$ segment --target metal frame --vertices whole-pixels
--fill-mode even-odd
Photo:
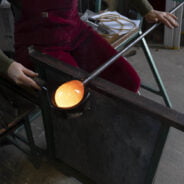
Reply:
[[[143,37],[141,40],[141,48],[143,49],[144,53],[144,54],[146,58],[147,63],[148,63],[151,70],[156,83],[159,89],[160,90],[157,90],[153,88],[142,83],[141,86],[142,88],[151,92],[162,97],[164,101],[166,106],[170,108],[172,108],[172,105],[170,99],[168,95],[165,87],[162,80],[157,67],[148,45],[146,39]],[[124,47],[126,47],[126,44],[132,41],[143,34],[141,29],[139,29],[139,30],[129,37],[118,46],[114,49],[119,50],[120,50]]]
[[[167,107],[172,108],[172,105],[168,95],[165,87],[159,73],[156,65],[149,48],[144,35],[146,35],[146,32],[150,30],[148,30],[144,33],[142,33],[141,29],[140,29],[138,33],[139,36],[142,36],[141,43],[142,48],[146,57],[148,63],[152,72],[154,78],[158,86],[159,90],[159,91],[152,88],[143,84],[140,86],[143,88],[162,97]],[[131,41],[137,37],[137,36],[136,32],[134,35],[129,38],[125,41],[123,42],[117,47],[115,48],[118,50],[123,46],[124,46],[126,41],[126,43],[130,41]],[[179,10],[182,11],[183,11],[183,3],[178,4],[175,8],[170,11],[170,13],[174,13]],[[160,25],[160,23],[158,23],[154,25],[149,29],[153,28],[152,29],[152,30],[159,25]],[[140,28],[142,25],[142,24],[141,22],[141,24]],[[138,17],[140,17],[139,15]],[[142,20],[140,21],[142,22]],[[181,17],[180,18],[181,20]],[[178,38],[177,39],[178,41]]]
[[[161,78],[158,70],[154,60],[147,43],[145,38],[142,38],[141,42],[142,48],[146,57],[147,61],[149,65],[155,80],[158,86],[159,90],[159,91],[156,90],[150,87],[143,84],[141,84],[141,87],[153,93],[162,97],[167,107],[171,108],[172,106],[171,102],[168,95],[165,87]],[[142,33],[142,31],[139,31],[139,35],[143,34]]]
[[[22,125],[18,125],[21,127],[19,128],[24,128],[26,133],[26,139],[23,137],[19,135],[14,132],[12,134],[8,135],[7,134],[7,139],[15,146],[30,157],[33,164],[36,168],[39,168],[40,166],[40,162],[39,155],[41,154],[41,150],[37,148],[37,147],[34,140],[30,123],[31,123],[29,118],[27,114],[22,121]]]
[[[159,134],[156,146],[155,145],[154,153],[152,157],[149,170],[145,179],[145,184],[149,184],[152,183],[162,151],[170,125],[183,131],[184,130],[183,125],[184,125],[183,118],[183,114],[178,113],[171,109],[165,107],[148,99],[142,97],[128,92],[128,91],[118,87],[119,86],[113,86],[116,89],[112,92],[121,96],[123,100],[124,98],[137,107],[141,107],[144,112],[145,110],[147,115],[151,113],[154,117],[160,116],[162,124]],[[70,76],[81,79],[85,77],[85,72],[79,69],[76,69],[70,66],[65,63],[63,63],[56,59],[43,54],[34,50],[30,51],[30,55],[40,67],[40,70],[49,66],[48,70],[53,70],[53,74],[57,71],[63,71]],[[46,103],[46,108],[42,110],[44,110],[47,118],[50,114],[50,120],[45,122],[47,125],[45,131],[48,131],[47,135],[47,139],[52,143],[47,145],[51,147],[47,150],[50,150],[53,156],[55,157],[55,147],[51,144],[54,144],[55,138],[52,131],[54,130],[52,126],[53,121],[51,115],[51,107],[48,108],[49,104],[48,100],[43,99],[48,99],[47,90],[44,92],[43,90],[43,97],[42,102]],[[105,83],[99,79],[92,81],[92,86],[95,82],[97,88],[103,89],[101,85]],[[164,124],[164,118],[168,122]],[[109,91],[113,87],[106,85],[109,86]],[[38,63],[41,62],[41,64]]]
[[[165,87],[161,78],[158,70],[152,55],[146,40],[144,37],[141,40],[141,48],[143,49],[144,53],[144,54],[146,58],[147,63],[148,63],[151,70],[154,78],[159,89],[160,90],[153,89],[153,88],[142,83],[141,86],[142,88],[147,90],[153,93],[162,97],[167,107],[171,108],[172,106],[171,102],[168,95]],[[133,41],[137,38],[143,34],[141,30],[142,29],[139,29],[132,34],[131,34],[117,46],[113,47],[118,51],[119,51],[123,49],[129,43]]]
[[[40,163],[38,158],[41,152],[41,151],[36,145],[33,136],[31,125],[30,113],[33,112],[36,106],[32,103],[28,101],[28,104],[29,102],[31,106],[30,107],[25,114],[25,111],[24,114],[20,114],[17,118],[16,116],[16,123],[10,128],[0,135],[0,139],[7,138],[10,142],[12,144],[15,146],[30,157],[34,166],[37,168],[40,166]],[[6,79],[1,78],[0,80],[0,84],[3,86],[5,86],[11,90],[15,89],[14,88],[14,86],[9,82],[11,81],[6,81]],[[23,128],[25,129],[26,138],[17,134],[18,131]],[[17,92],[15,91],[14,91],[15,93]]]
[[[95,6],[96,4],[95,9],[95,11],[98,12],[101,10],[101,6],[102,0],[96,0]]]
[[[144,84],[140,84],[142,88],[151,92],[162,97],[166,106],[170,108],[172,107],[172,105],[168,95],[165,87],[162,80],[157,67],[154,60],[148,45],[145,38],[143,36],[141,40],[141,46],[144,52],[144,54],[146,58],[146,60],[150,68],[159,90],[154,89],[151,87]],[[142,25],[142,19],[140,15],[136,16],[141,20],[141,23],[140,28],[139,28],[135,31],[132,32],[134,33],[127,34],[126,38],[115,46],[111,43],[114,48],[118,51],[120,51],[127,47],[126,46],[126,45],[132,42],[137,38],[143,34],[141,29]],[[95,11],[98,12],[101,10],[101,6],[102,0],[95,0]],[[159,25],[155,25],[155,27],[157,26]]]

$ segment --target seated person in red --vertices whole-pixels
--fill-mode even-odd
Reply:
[[[30,68],[33,66],[29,58],[27,49],[30,45],[34,45],[37,49],[58,59],[74,66],[79,67],[89,72],[91,72],[106,61],[112,56],[116,54],[116,51],[100,36],[88,26],[80,20],[78,13],[78,0],[52,0],[54,1],[46,0],[12,0],[12,4],[15,11],[15,39],[16,61],[17,61]],[[131,65],[122,57],[103,72],[100,76],[125,88],[135,92],[139,89],[140,83],[140,79],[138,75]]]

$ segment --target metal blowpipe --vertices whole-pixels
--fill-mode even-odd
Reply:
[[[142,34],[125,48],[121,51],[116,54],[116,55],[112,57],[106,62],[102,65],[100,66],[90,74],[87,78],[83,80],[83,84],[85,85],[86,84],[91,80],[101,73],[103,71],[109,66],[115,62],[116,60],[117,59],[130,48],[133,46],[143,38],[147,35],[153,30],[161,24],[162,23],[157,23],[155,24],[150,28]],[[172,10],[170,12],[171,14],[175,12],[177,10],[184,5],[184,2],[181,3]]]

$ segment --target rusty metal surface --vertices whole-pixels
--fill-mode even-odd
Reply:
[[[184,115],[145,98],[99,78],[97,78],[90,83],[89,88],[91,95],[89,102],[84,112],[79,117],[71,116],[65,116],[65,112],[55,111],[54,108],[51,112],[52,119],[53,137],[50,137],[53,141],[55,149],[55,158],[66,163],[75,169],[79,171],[93,180],[98,184],[117,184],[121,183],[130,184],[143,184],[148,177],[153,177],[154,167],[157,165],[162,149],[165,140],[162,136],[162,128],[172,126],[183,130],[184,126]],[[47,81],[50,94],[52,96],[52,91],[58,84],[73,78],[81,79],[87,76],[85,72],[67,65],[57,60],[34,51],[31,54],[36,62],[41,62],[45,68],[44,75]]]
[[[103,90],[105,85],[105,91],[110,94],[114,96],[118,96],[120,99],[129,104],[141,110],[154,117],[156,117],[162,120],[167,120],[166,126],[172,126],[183,131],[184,131],[184,114],[172,109],[166,107],[146,98],[142,96],[136,95],[133,93],[114,84],[110,83],[107,81],[100,78],[97,78],[90,82],[89,86],[91,85],[97,89]],[[63,82],[73,79],[84,79],[89,74],[83,70],[79,68],[75,68],[50,56],[43,54],[38,51],[34,50],[34,48],[30,48],[30,54],[32,58],[35,63],[40,63],[43,68],[45,68],[48,73],[46,77],[46,80],[50,80],[49,79],[48,75],[52,75],[53,71],[55,76],[53,81],[51,83],[50,81],[51,88],[58,87],[56,86],[60,84]]]

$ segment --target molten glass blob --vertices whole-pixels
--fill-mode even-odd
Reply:
[[[60,108],[67,109],[71,108],[79,104],[82,100],[84,96],[84,87],[82,82],[77,80],[73,80],[68,82],[67,82],[58,87],[54,95],[54,98],[56,106]]]

